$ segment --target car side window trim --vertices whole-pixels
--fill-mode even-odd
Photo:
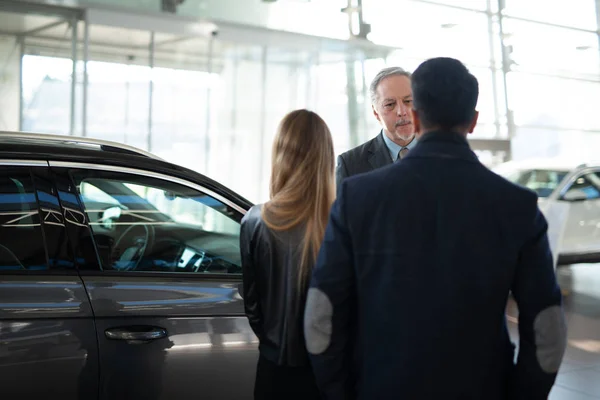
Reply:
[[[48,167],[49,165],[48,161],[40,160],[29,160],[9,159],[0,159],[0,166],[33,166],[33,167],[37,166]]]
[[[237,204],[223,196],[201,185],[196,184],[187,180],[151,171],[117,166],[87,163],[56,161],[48,161],[49,167],[58,168],[91,169],[112,172],[124,173],[138,175],[163,180],[182,185],[187,187],[204,193],[210,196],[224,204],[239,212],[242,216],[246,214],[246,210]]]

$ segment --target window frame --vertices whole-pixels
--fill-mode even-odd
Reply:
[[[93,163],[62,161],[49,161],[49,165],[51,169],[59,171],[63,174],[65,173],[71,177],[72,184],[75,185],[71,172],[73,170],[83,171],[87,170],[120,173],[162,180],[172,183],[181,185],[193,190],[200,192],[217,200],[239,213],[240,221],[247,212],[244,207],[233,200],[201,184],[173,175],[169,175],[164,173],[146,169],[119,166],[115,165]],[[104,270],[100,264],[98,268],[93,270],[80,270],[80,275],[97,275],[119,277],[145,277],[143,278],[159,277],[169,279],[178,278],[213,281],[212,280],[222,281],[225,280],[238,282],[242,282],[242,274],[234,274],[212,273],[208,274],[184,272],[177,272],[167,271],[163,272],[147,271],[128,271]],[[85,207],[79,194],[77,196],[80,209],[86,216],[86,224],[88,229],[93,232],[92,228],[89,224],[89,220],[85,211]],[[101,257],[96,248],[96,257]]]

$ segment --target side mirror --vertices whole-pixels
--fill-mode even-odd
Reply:
[[[574,189],[567,191],[562,198],[562,200],[570,202],[579,202],[587,200],[587,196],[583,190],[579,189]]]
[[[100,222],[105,229],[112,229],[114,225],[114,221],[119,219],[121,215],[121,208],[117,206],[113,206],[115,207],[110,207],[104,210],[101,217]]]

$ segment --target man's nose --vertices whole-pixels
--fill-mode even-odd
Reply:
[[[408,106],[407,108],[404,104],[400,104],[397,110],[397,115],[400,116],[404,116],[408,115]]]

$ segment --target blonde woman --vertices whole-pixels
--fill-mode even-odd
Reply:
[[[272,168],[270,184],[270,200],[264,204],[254,206],[242,220],[240,241],[242,257],[245,311],[251,326],[259,340],[259,356],[254,393],[255,399],[318,399],[319,395],[305,346],[303,332],[303,316],[309,280],[324,233],[330,209],[335,196],[334,153],[332,138],[326,123],[316,113],[305,110],[296,110],[285,116],[279,126],[274,142],[272,153]]]

